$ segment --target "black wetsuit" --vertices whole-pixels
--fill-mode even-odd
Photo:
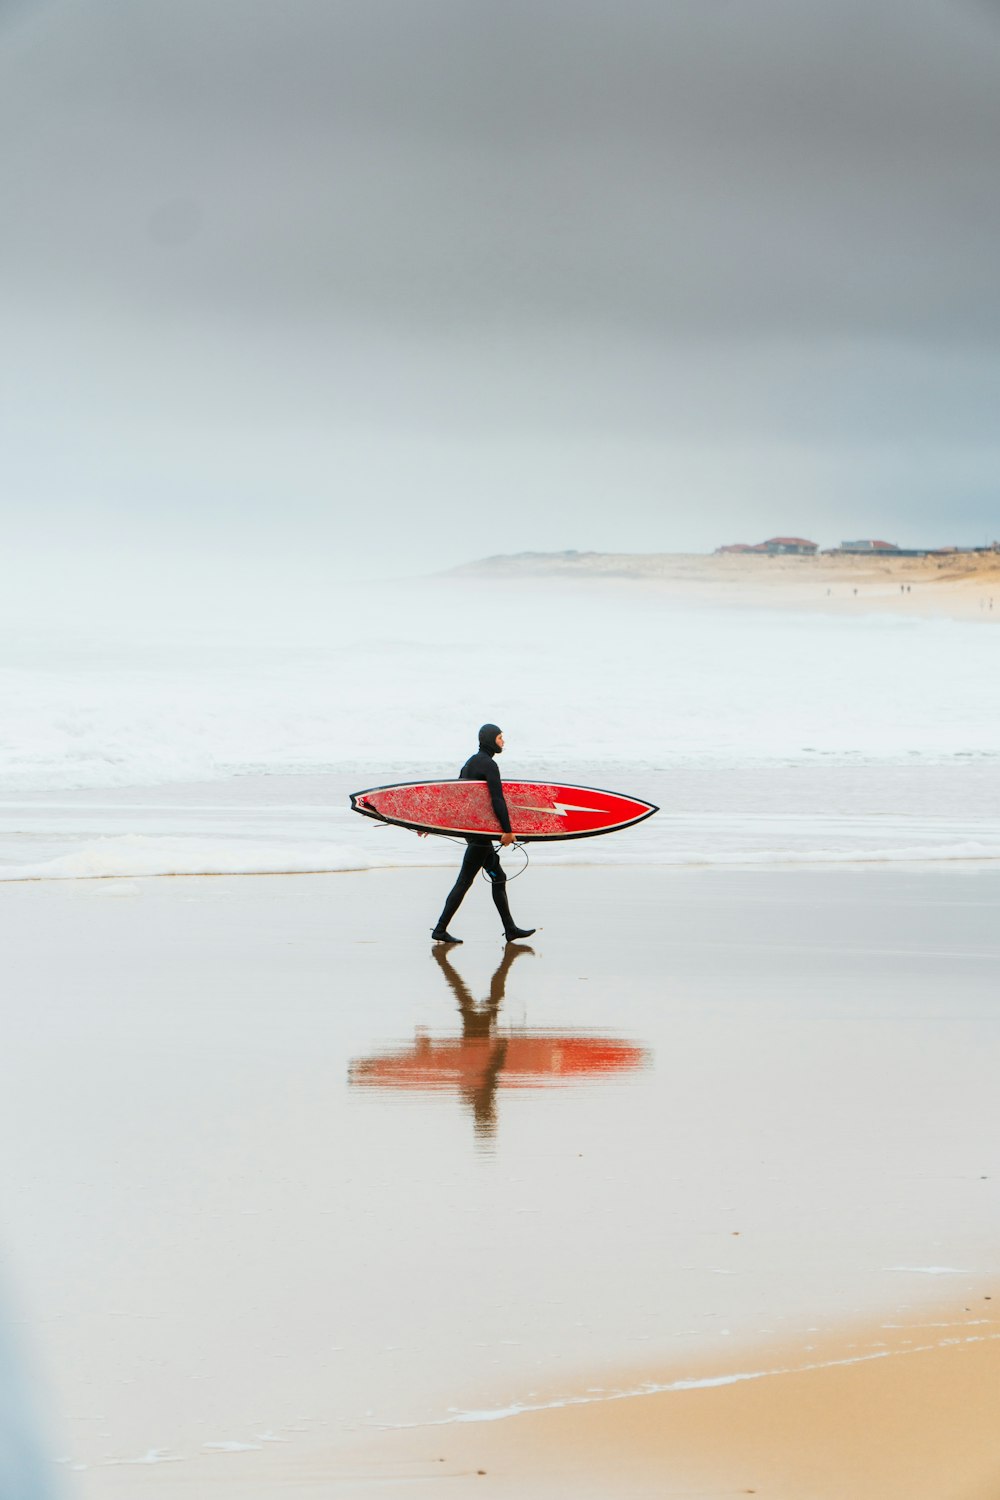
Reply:
[[[505,933],[514,928],[506,896],[506,877],[500,862],[498,849],[489,837],[484,835],[470,835],[466,837],[467,848],[457,880],[448,896],[436,931],[444,931],[471,887],[480,870],[484,870],[490,880],[493,899],[504,926]],[[500,774],[494,758],[496,752],[481,744],[480,749],[470,757],[460,771],[460,779],[487,782],[494,812],[503,832],[511,832],[510,817],[504,797]]]
[[[494,813],[503,832],[511,832],[510,818],[503,791],[501,777],[494,757],[496,753],[481,748],[470,757],[460,771],[460,779],[467,780],[486,781]],[[490,842],[484,836],[478,842]],[[471,835],[469,841],[473,841]]]

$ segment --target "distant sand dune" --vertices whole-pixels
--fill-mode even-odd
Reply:
[[[898,557],[882,554],[795,556],[673,554],[669,553],[529,552],[485,558],[452,570],[448,576],[587,583],[648,585],[689,603],[822,609],[830,612],[889,611],[902,614],[1000,619],[1000,552],[960,553],[921,557]]]

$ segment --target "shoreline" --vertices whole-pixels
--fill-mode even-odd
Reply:
[[[647,589],[680,604],[734,608],[772,608],[857,616],[872,612],[915,618],[952,618],[992,623],[1000,618],[1000,552],[914,557],[871,554],[796,556],[669,554],[518,554],[478,560],[437,576],[451,581],[488,580],[512,584],[545,583]]]
[[[545,870],[601,872],[639,875],[655,872],[678,874],[713,872],[765,877],[770,873],[787,875],[797,871],[861,873],[872,870],[934,872],[952,870],[992,870],[1000,861],[1000,853],[890,854],[875,851],[871,854],[785,856],[781,858],[730,855],[694,858],[608,862],[579,859],[549,862]],[[444,863],[405,863],[364,866],[305,866],[300,869],[248,869],[133,871],[81,874],[0,875],[0,887],[51,885],[113,883],[130,885],[148,881],[295,880],[357,876],[375,877],[387,873],[454,873],[454,866]]]
[[[762,1356],[787,1363],[714,1376],[680,1375],[666,1384],[638,1376],[633,1389],[559,1400],[500,1418],[465,1418],[430,1429],[387,1432],[358,1441],[353,1457],[385,1494],[402,1496],[413,1483],[447,1480],[449,1494],[530,1495],[542,1500],[570,1493],[593,1500],[616,1494],[660,1500],[756,1493],[777,1500],[850,1495],[857,1500],[986,1500],[1000,1479],[1000,1447],[993,1429],[990,1393],[1000,1375],[1000,1319],[981,1315],[993,1305],[987,1281],[957,1304],[942,1303],[906,1321],[848,1326],[816,1336],[811,1357],[793,1348],[772,1347]]]
[[[1000,858],[1000,808],[994,754],[984,753],[942,761],[853,764],[818,753],[795,764],[712,764],[563,766],[557,779],[564,784],[626,787],[661,807],[658,816],[609,840],[599,838],[528,847],[508,860],[508,874],[517,875],[527,855],[532,869],[561,868],[658,869],[764,869],[989,864]],[[313,775],[240,778],[178,786],[26,793],[9,799],[0,813],[0,885],[30,881],[118,880],[196,876],[315,874],[383,869],[452,869],[457,852],[454,844],[365,823],[347,807],[347,793],[357,782],[354,771]],[[517,766],[524,779],[549,780],[551,766]],[[412,780],[427,774],[424,765],[413,766]]]
[[[300,1428],[265,1434],[260,1442],[207,1444],[197,1453],[152,1448],[145,1456],[108,1462],[92,1478],[102,1496],[174,1496],[217,1481],[247,1500],[267,1500],[278,1485],[290,1500],[310,1500],[353,1482],[394,1500],[404,1500],[416,1488],[433,1496],[493,1496],[500,1500],[559,1500],[568,1493],[590,1500],[626,1494],[632,1500],[723,1500],[752,1493],[773,1500],[839,1500],[848,1492],[854,1500],[993,1500],[1000,1477],[1000,1450],[991,1395],[1000,1377],[1000,1317],[995,1315],[997,1281],[980,1277],[960,1297],[812,1330],[795,1343],[775,1341],[745,1348],[719,1373],[719,1361],[694,1360],[579,1373],[572,1391],[564,1381],[531,1404],[501,1410],[463,1411],[407,1423],[369,1423],[326,1435]]]

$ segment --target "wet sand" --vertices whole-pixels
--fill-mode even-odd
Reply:
[[[529,952],[503,954],[488,892],[474,889],[460,919],[467,943],[443,961],[424,936],[442,893],[442,871],[388,871],[358,875],[41,883],[0,888],[9,957],[8,1027],[0,1068],[4,1276],[52,1393],[50,1417],[69,1493],[85,1497],[358,1493],[614,1494],[931,1495],[985,1497],[1000,1467],[991,1397],[1000,1347],[992,1319],[998,1219],[995,1106],[1000,1024],[995,916],[1000,874],[989,869],[725,870],[546,868],[542,857],[510,891],[515,916],[543,925]]]

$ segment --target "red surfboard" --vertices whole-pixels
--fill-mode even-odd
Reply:
[[[513,781],[502,784],[514,834],[519,842],[564,840],[595,836],[632,826],[655,814],[659,808],[643,800],[589,787]],[[364,816],[420,832],[498,837],[502,831],[493,811],[486,782],[466,780],[393,784],[351,794],[351,808]]]

